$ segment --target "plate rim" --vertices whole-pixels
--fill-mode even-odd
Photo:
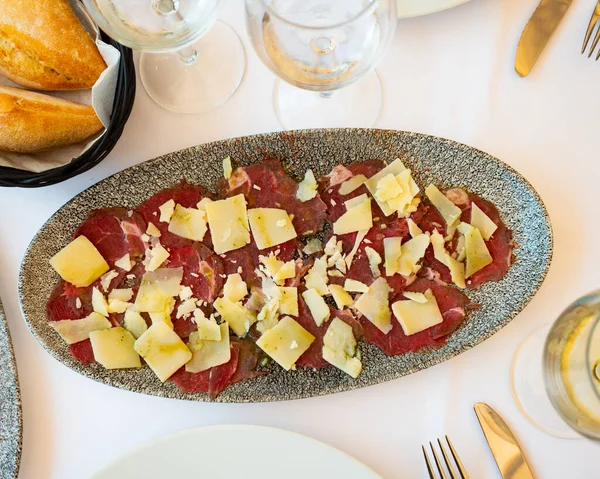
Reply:
[[[398,19],[405,19],[416,18],[433,14],[437,13],[453,8],[457,7],[461,5],[469,2],[471,0],[448,0],[438,5],[431,5],[431,7],[418,11],[414,11],[411,13],[403,14],[398,11]],[[398,4],[403,0],[397,0]]]
[[[242,431],[247,432],[256,431],[260,431],[292,437],[311,443],[328,450],[339,454],[350,462],[352,462],[366,471],[372,474],[373,479],[384,479],[371,468],[350,454],[338,448],[318,439],[289,429],[258,424],[212,424],[181,429],[174,431],[149,439],[145,440],[103,466],[98,470],[93,472],[90,479],[104,479],[103,474],[110,473],[112,468],[121,461],[137,454],[147,449],[167,443],[177,439],[193,437],[196,433],[209,434],[213,431],[228,431],[235,432]]]
[[[328,395],[382,383],[424,370],[453,358],[484,342],[503,328],[527,307],[539,290],[547,277],[554,255],[554,234],[548,209],[537,191],[529,181],[514,168],[498,158],[482,150],[454,140],[424,133],[390,129],[366,128],[336,128],[328,129],[316,128],[308,129],[270,132],[223,139],[192,146],[161,155],[130,166],[112,174],[87,187],[59,207],[46,221],[33,237],[26,250],[21,263],[18,280],[18,293],[20,310],[29,331],[40,345],[55,359],[64,366],[85,377],[105,385],[137,393],[182,400],[201,402],[248,403],[271,402],[300,399]],[[284,134],[289,137],[322,134],[328,136],[349,133],[356,135],[387,135],[399,137],[422,138],[428,141],[440,142],[462,150],[469,150],[474,154],[487,158],[515,176],[524,185],[540,207],[548,232],[548,253],[543,270],[525,301],[503,317],[502,323],[486,330],[475,343],[461,345],[459,352],[452,352],[449,357],[439,358],[429,354],[420,362],[421,366],[413,368],[405,372],[396,370],[390,373],[380,374],[378,381],[371,381],[367,384],[360,384],[357,380],[346,386],[307,393],[303,391],[297,391],[269,396],[249,397],[237,397],[233,399],[223,399],[223,394],[214,399],[207,398],[203,393],[186,393],[181,390],[177,396],[164,388],[158,391],[134,387],[112,379],[108,381],[95,376],[89,365],[78,363],[76,368],[64,362],[61,354],[50,347],[41,335],[37,334],[35,325],[29,319],[24,309],[23,278],[25,265],[30,256],[31,250],[44,228],[61,213],[64,208],[72,204],[83,194],[103,183],[120,175],[124,172],[146,164],[159,163],[169,157],[198,148],[210,149],[233,141],[242,143],[256,139],[264,141],[272,141]]]

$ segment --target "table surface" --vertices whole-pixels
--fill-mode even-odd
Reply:
[[[429,133],[468,144],[495,155],[522,173],[537,188],[551,215],[555,237],[555,256],[546,282],[527,308],[505,328],[477,347],[445,363],[407,377],[376,386],[325,397],[281,403],[231,405],[184,402],[140,395],[104,386],[76,374],[50,357],[29,333],[21,316],[17,298],[17,280],[21,259],[33,235],[58,208],[85,188],[124,168],[171,151],[219,139],[279,130],[271,102],[274,77],[255,56],[245,30],[241,0],[228,0],[221,17],[240,31],[248,57],[247,74],[237,94],[222,108],[203,116],[184,116],[165,111],[153,103],[139,84],[135,107],[121,139],[109,157],[91,171],[61,184],[38,190],[0,189],[0,292],[14,340],[23,397],[24,441],[20,478],[86,478],[104,464],[149,439],[181,429],[210,424],[257,424],[285,428],[322,440],[358,458],[386,478],[426,478],[420,445],[446,433],[452,438],[472,478],[499,476],[472,409],[474,402],[486,401],[502,414],[519,439],[538,478],[597,478],[600,461],[596,445],[582,439],[568,440],[547,436],[528,423],[513,403],[509,385],[509,365],[515,349],[527,334],[552,321],[570,301],[600,285],[599,263],[598,181],[600,177],[598,121],[600,65],[578,54],[594,0],[575,1],[529,77],[521,80],[513,70],[514,53],[522,29],[538,0],[474,0],[452,10],[424,17],[399,21],[396,37],[379,70],[385,91],[385,107],[377,127]]]

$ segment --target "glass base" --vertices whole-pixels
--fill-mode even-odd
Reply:
[[[274,105],[277,116],[284,129],[326,128],[347,127],[373,127],[380,115],[382,103],[382,90],[380,81],[376,72],[372,71],[356,82],[335,92],[320,93],[306,90],[295,87],[281,80],[276,80],[274,92]]]
[[[510,373],[510,383],[513,399],[523,415],[536,427],[547,434],[557,437],[571,439],[581,437],[567,425],[553,408],[545,388],[542,361],[544,345],[551,326],[546,326],[534,332],[521,343],[513,357]]]
[[[217,22],[200,40],[182,50],[166,53],[142,53],[140,57],[140,74],[142,83],[150,97],[157,103],[166,109],[181,113],[195,114],[208,112],[224,104],[235,93],[242,81],[246,66],[246,55],[240,38],[230,26],[222,22]]]

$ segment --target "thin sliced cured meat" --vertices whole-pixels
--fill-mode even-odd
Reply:
[[[187,208],[196,208],[198,203],[205,198],[214,199],[214,197],[207,189],[200,185],[191,185],[184,180],[172,187],[158,192],[138,207],[138,210],[146,222],[154,224],[161,231],[160,242],[163,246],[188,245],[194,243],[193,241],[176,235],[168,231],[168,223],[160,221],[160,214],[159,207],[165,203],[172,199],[175,203]],[[203,241],[208,247],[212,247],[212,243],[210,237],[210,230],[205,235]]]
[[[487,281],[497,281],[503,278],[514,261],[513,249],[514,245],[512,237],[512,233],[503,222],[496,207],[491,203],[473,194],[469,194],[469,198],[470,202],[469,207],[464,209],[461,219],[466,222],[470,221],[471,213],[471,203],[475,202],[477,205],[498,227],[486,244],[493,260],[491,264],[485,267],[471,276],[467,281],[468,286],[474,288]]]
[[[231,340],[232,345],[239,350],[238,364],[235,373],[230,379],[230,383],[233,383],[263,375],[266,373],[256,370],[260,360],[264,355],[263,351],[258,347],[252,339],[248,337],[244,338],[237,338],[233,337]]]
[[[82,288],[78,288],[69,283],[61,280],[54,289],[46,305],[47,316],[50,321],[71,320],[83,319],[92,312],[91,297],[92,287]],[[78,298],[81,303],[81,307],[78,307]]]
[[[325,213],[326,207],[319,195],[303,203],[295,197],[299,184],[286,173],[279,161],[274,158],[269,158],[263,161],[248,166],[235,168],[229,180],[224,179],[219,182],[217,188],[220,197],[227,197],[244,194],[247,201],[248,208],[283,208],[293,217],[292,222],[298,236],[313,234],[321,230],[325,219]]]
[[[444,320],[441,324],[407,337],[397,320],[392,318],[393,325],[392,329],[387,335],[383,333],[364,317],[360,319],[364,329],[364,337],[367,342],[375,345],[388,355],[396,355],[418,350],[427,347],[440,348],[446,341],[447,335],[457,329],[463,321],[465,316],[465,310],[469,305],[469,299],[464,293],[450,286],[444,286],[430,280],[419,278],[405,289],[409,291],[424,292],[428,289],[431,289],[437,301]],[[391,302],[404,298],[400,295],[393,298]]]
[[[170,380],[177,384],[179,388],[186,392],[192,393],[197,392],[206,392],[213,399],[226,387],[231,384],[237,370],[240,354],[240,345],[236,343],[231,343],[231,358],[227,363],[214,367],[202,372],[196,373],[191,373],[186,371],[184,366],[171,376]]]
[[[72,355],[78,360],[86,364],[91,364],[95,362],[95,358],[93,352],[93,350],[90,339],[86,339],[86,340],[70,345],[69,349]]]
[[[125,208],[108,208],[92,211],[73,237],[85,236],[97,249],[112,269],[114,267],[114,263],[128,253],[133,261],[144,254],[146,245],[142,239],[142,235],[147,227],[145,221],[139,213]]]

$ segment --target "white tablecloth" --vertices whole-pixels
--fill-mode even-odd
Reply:
[[[225,107],[204,116],[187,116],[170,113],[153,103],[139,84],[135,107],[122,137],[111,155],[93,170],[57,186],[35,190],[0,189],[0,291],[15,344],[23,397],[24,447],[20,478],[86,478],[101,466],[144,441],[177,430],[206,424],[258,424],[286,428],[320,439],[358,458],[386,478],[426,478],[420,444],[449,433],[472,478],[500,477],[471,408],[476,401],[487,401],[503,415],[519,438],[538,478],[598,478],[600,463],[597,446],[584,440],[561,440],[543,434],[523,419],[511,397],[508,379],[510,361],[518,344],[528,333],[553,320],[571,299],[600,286],[599,155],[600,65],[578,53],[594,0],[578,0],[573,4],[530,76],[522,80],[513,71],[514,52],[522,29],[538,0],[477,0],[436,15],[399,21],[396,37],[380,71],[385,91],[385,107],[378,127],[423,132],[457,140],[491,153],[520,171],[538,190],[550,211],[555,235],[555,257],[545,284],[527,308],[505,328],[479,346],[439,366],[385,384],[326,397],[270,404],[225,405],[184,402],[139,395],[98,384],[74,373],[50,357],[30,335],[22,319],[17,299],[17,279],[21,259],[31,238],[53,212],[79,192],[116,171],[165,153],[204,142],[280,129],[271,105],[274,76],[256,58],[245,31],[241,0],[229,0],[221,17],[239,29],[248,53],[247,73],[241,88]]]

